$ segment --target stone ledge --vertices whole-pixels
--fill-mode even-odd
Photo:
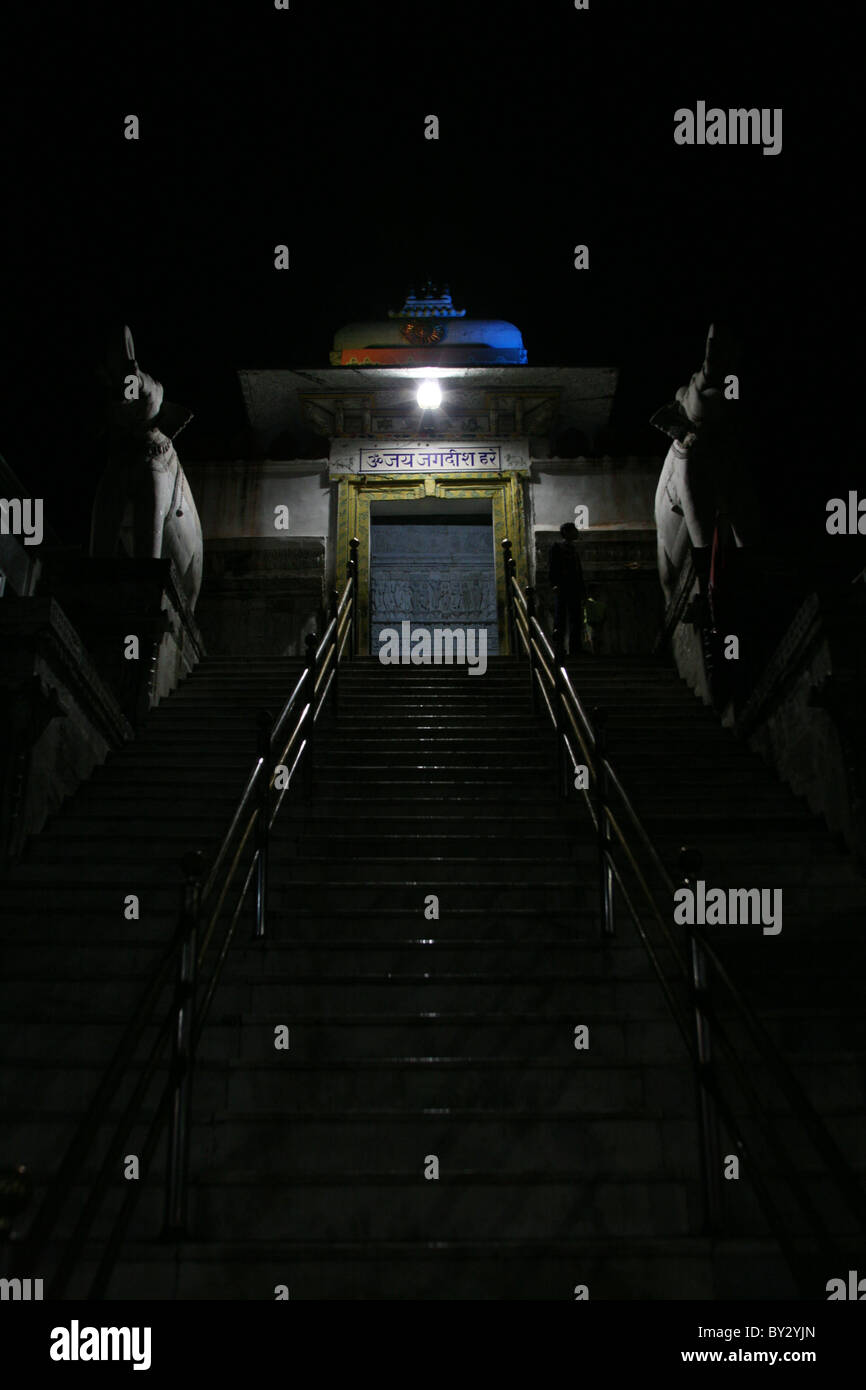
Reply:
[[[4,678],[13,645],[43,659],[51,666],[57,666],[65,677],[70,694],[100,718],[101,730],[110,741],[121,743],[133,736],[133,730],[113,693],[100,677],[75,628],[53,596],[16,599],[0,609],[0,632],[4,653],[0,666]]]

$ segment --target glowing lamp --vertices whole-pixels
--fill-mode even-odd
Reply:
[[[436,381],[430,380],[425,380],[420,383],[417,392],[417,403],[422,410],[437,409],[441,402],[441,391]]]

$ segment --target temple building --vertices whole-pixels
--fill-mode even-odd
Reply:
[[[369,652],[383,626],[409,618],[414,627],[437,623],[486,628],[489,652],[508,652],[502,541],[508,537],[522,582],[538,584],[542,606],[547,604],[547,554],[563,523],[578,519],[585,576],[609,615],[598,648],[612,653],[649,651],[662,613],[655,563],[654,496],[661,458],[611,457],[603,448],[618,379],[616,367],[532,367],[518,327],[502,320],[474,319],[429,285],[379,321],[348,323],[335,332],[329,367],[244,368],[238,371],[250,424],[265,460],[186,465],[200,509],[205,540],[205,580],[197,615],[209,651],[293,652],[326,610],[330,591],[344,579],[350,537],[359,537],[361,646]]]

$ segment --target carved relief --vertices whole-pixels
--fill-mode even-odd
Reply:
[[[371,615],[373,623],[397,623],[405,619],[423,622],[464,625],[496,623],[496,600],[491,528],[488,524],[468,525],[437,523],[425,525],[390,523],[376,525],[371,570]]]

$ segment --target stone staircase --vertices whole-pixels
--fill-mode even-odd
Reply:
[[[595,1299],[788,1297],[793,1287],[745,1182],[726,1185],[730,1237],[715,1242],[702,1238],[693,1081],[683,1047],[624,909],[614,944],[600,944],[593,832],[581,804],[557,800],[553,734],[531,714],[526,666],[495,658],[482,678],[458,668],[390,668],[362,659],[341,670],[341,715],[324,726],[316,749],[314,802],[293,801],[274,837],[269,940],[254,944],[243,922],[209,1018],[195,1076],[189,1243],[161,1245],[163,1145],[145,1177],[139,1210],[108,1295],[113,1298],[272,1299],[279,1284],[301,1299],[572,1299],[579,1284]],[[77,794],[4,884],[2,1156],[31,1166],[40,1192],[59,1161],[178,913],[178,860],[189,847],[215,848],[252,762],[254,710],[277,710],[296,679],[298,662],[210,659],[154,713],[142,737],[108,762]],[[850,1159],[863,1171],[864,1028],[855,1000],[862,979],[863,884],[818,824],[664,667],[647,660],[598,659],[573,664],[582,700],[609,709],[612,756],[669,864],[685,838],[703,850],[707,883],[784,887],[784,932],[775,939],[732,928],[719,942]],[[126,894],[141,895],[141,920],[123,920]],[[575,1028],[589,1026],[589,1049],[575,1050]],[[289,1050],[273,1046],[280,1024],[290,1028]]]

